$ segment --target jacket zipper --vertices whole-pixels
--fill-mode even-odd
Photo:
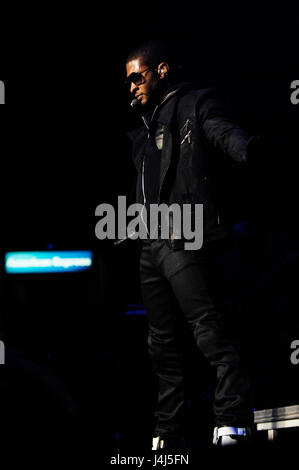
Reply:
[[[145,207],[146,203],[145,191],[144,184],[144,164],[145,158],[143,155],[142,170],[142,187],[143,201],[143,205],[140,216],[141,216],[142,221],[146,229],[148,235],[149,235],[149,231],[146,223],[143,218],[143,211]]]
[[[188,128],[190,121],[188,118],[180,130],[180,133],[183,133],[184,130]]]
[[[148,234],[149,234],[148,227],[143,218],[143,211],[145,207],[146,203],[145,189],[144,180],[144,169],[145,159],[145,155],[143,155],[142,168],[142,188],[143,202],[143,206],[141,212],[141,218],[144,225]],[[149,126],[146,121],[146,119],[142,116],[143,121],[148,131],[148,135],[147,138],[149,138]]]
[[[190,120],[188,118],[185,123],[182,128],[181,127],[180,133],[182,133],[186,131],[188,131],[186,134],[181,141],[181,146],[188,138],[188,142],[190,145],[191,141],[191,133],[192,133],[191,129],[188,130],[189,124],[190,124]]]
[[[191,141],[191,130],[188,131],[188,132],[184,137],[181,142],[181,146],[188,138],[188,142],[190,145]]]
[[[143,202],[144,206],[146,203],[145,191],[144,186],[144,171],[145,155],[143,155],[142,168],[142,186]],[[148,131],[147,140],[149,137],[149,126],[146,121],[146,120],[143,115],[142,117],[143,121]]]
[[[143,203],[143,207],[141,211],[141,218],[144,224],[147,231],[148,236],[150,234],[149,233],[147,225],[144,221],[142,214],[143,214],[143,209],[145,208],[146,202],[145,192],[144,185],[144,166],[145,156],[143,156],[142,169],[142,185]],[[161,105],[171,96],[176,93],[177,89],[167,95],[166,96],[162,101],[161,103],[156,106],[153,112],[151,117],[150,122],[152,122],[155,114]],[[150,130],[149,126],[144,117],[142,115],[142,119],[148,131],[147,139],[150,135],[149,129]]]

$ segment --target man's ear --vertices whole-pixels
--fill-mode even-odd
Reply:
[[[157,71],[160,79],[166,78],[168,74],[169,70],[169,64],[165,62],[163,62],[159,64],[157,68]]]

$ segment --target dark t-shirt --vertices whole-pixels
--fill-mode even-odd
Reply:
[[[145,204],[146,212],[146,218],[144,211],[142,217],[149,231],[150,229],[150,204],[158,204],[160,173],[161,150],[159,150],[153,138],[149,135],[144,146],[143,161],[140,170],[139,179],[140,177],[140,184],[138,184],[139,192],[137,199],[138,203]],[[142,168],[144,164],[144,173],[142,176]]]
[[[151,136],[149,136],[146,143],[144,151],[144,188],[146,203],[146,207],[150,204],[157,204],[158,200],[160,173],[161,150],[158,149],[154,140]]]

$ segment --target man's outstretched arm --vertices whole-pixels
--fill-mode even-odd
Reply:
[[[214,97],[209,97],[198,107],[198,117],[203,129],[205,135],[207,139],[212,145],[216,149],[231,157],[235,162],[242,163],[250,163],[251,158],[255,158],[256,149],[260,140],[259,136],[254,136],[250,134],[245,130],[232,118],[228,114],[221,102]]]

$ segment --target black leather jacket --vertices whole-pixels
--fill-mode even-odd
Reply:
[[[225,237],[229,234],[230,229],[222,219],[221,208],[221,194],[219,194],[219,169],[215,164],[214,152],[220,152],[232,158],[236,165],[247,165],[249,156],[249,149],[256,138],[250,135],[228,116],[222,105],[216,97],[216,89],[193,89],[187,84],[182,84],[167,94],[161,102],[155,109],[150,119],[143,118],[145,125],[129,134],[133,141],[133,160],[138,173],[136,194],[140,194],[140,187],[142,180],[143,149],[149,134],[155,139],[158,147],[162,150],[161,155],[159,195],[158,203],[203,204],[203,215],[204,219],[203,234],[203,243]],[[171,232],[169,243],[174,250],[183,248],[184,239],[175,239]]]

